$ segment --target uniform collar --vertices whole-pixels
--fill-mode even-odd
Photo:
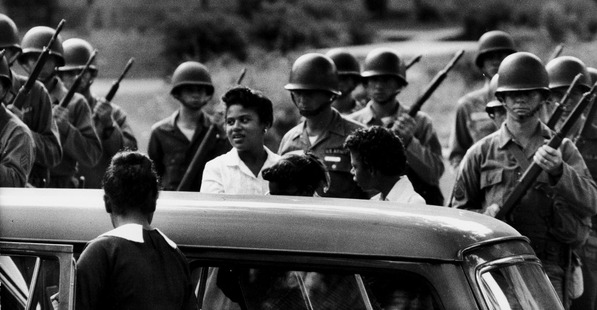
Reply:
[[[348,135],[346,128],[342,121],[343,117],[335,108],[332,108],[332,118],[325,131],[324,135],[332,133],[339,135]],[[292,135],[292,140],[297,140],[303,133],[306,137],[306,120],[302,124],[302,130],[298,130]],[[318,141],[322,139],[319,137]]]
[[[508,128],[505,121],[501,126],[500,130],[499,139],[499,148],[504,149],[508,143],[512,142],[513,143],[519,144]],[[553,136],[553,132],[543,122],[539,122],[538,126],[539,126],[538,130],[540,131],[540,141],[542,145],[544,139],[549,139]],[[530,146],[520,146],[524,149],[528,148]]]
[[[143,226],[138,224],[128,224],[122,225],[99,236],[100,237],[109,236],[116,237],[128,240],[128,241],[140,243],[144,243],[143,234]],[[173,249],[177,249],[177,245],[158,229],[154,229],[160,234]]]
[[[181,110],[176,110],[174,113],[167,117],[165,124],[168,125],[164,127],[164,129],[170,131],[174,131],[178,130],[176,124],[177,118],[179,117],[180,111]],[[201,112],[198,121],[199,124],[203,125],[203,127],[209,127],[210,124],[208,118],[206,117],[204,112]]]
[[[369,125],[375,121],[381,121],[381,118],[378,117],[373,109],[373,100],[370,100],[366,106],[365,108],[367,112],[364,116],[363,119],[363,123]],[[392,114],[396,116],[399,115],[403,112],[403,108],[402,107],[398,101],[395,101],[397,105],[395,113]]]

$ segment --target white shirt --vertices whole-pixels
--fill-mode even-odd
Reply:
[[[268,181],[264,180],[262,176],[262,171],[276,163],[280,158],[280,156],[272,152],[265,145],[264,148],[267,154],[267,158],[257,177],[251,171],[247,166],[240,158],[236,149],[234,148],[227,153],[219,156],[213,159],[207,163],[203,172],[201,187],[201,193],[208,193],[243,194],[265,195],[269,190]]]
[[[396,182],[386,197],[383,200],[380,193],[372,197],[371,200],[382,200],[396,202],[407,203],[426,204],[425,200],[417,193],[415,191],[410,181],[406,175],[402,177]]]

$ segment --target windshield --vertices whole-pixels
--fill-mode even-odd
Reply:
[[[489,309],[509,310],[510,309],[563,309],[553,289],[550,285],[545,274],[538,263],[526,262],[528,263],[510,264],[504,263],[492,265],[488,267],[481,269],[479,280],[482,292]]]

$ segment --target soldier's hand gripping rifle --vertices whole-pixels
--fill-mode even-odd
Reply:
[[[192,159],[182,179],[177,188],[177,191],[187,191],[192,190],[191,186],[196,177],[198,173],[200,168],[205,164],[207,160],[207,156],[209,149],[216,143],[217,137],[217,127],[215,124],[211,124],[202,141]],[[236,82],[238,86],[240,85],[246,73],[246,68],[243,68],[239,77]]]
[[[92,54],[85,65],[85,66],[79,73],[76,77],[71,87],[68,91],[66,95],[62,99],[59,104],[62,107],[66,108],[73,97],[75,93],[81,82],[82,78],[89,69],[90,66],[97,54],[97,50],[94,50]]]
[[[63,27],[66,20],[62,19],[55,30],[53,35],[48,43],[43,49],[38,58],[33,69],[26,82],[21,87],[11,103],[18,109],[22,109],[24,103],[24,99],[30,91],[42,70],[50,53],[50,49]]]
[[[504,203],[496,215],[496,218],[503,220],[508,219],[509,221],[513,210],[532,185],[543,170],[537,163],[533,161],[526,170],[511,193],[507,198]],[[549,146],[555,149],[559,148],[564,138],[573,127],[575,123],[581,115],[586,106],[594,100],[597,93],[597,83],[595,83],[589,92],[585,93],[572,112],[568,117],[561,128],[554,135],[547,144]]]
[[[408,113],[411,117],[415,117],[417,113],[421,108],[422,106],[431,95],[443,81],[446,77],[448,73],[462,56],[464,54],[464,50],[460,50],[451,60],[446,67],[437,74],[427,88],[421,97],[419,97],[417,101],[411,106]]]
[[[115,81],[113,83],[108,93],[105,97],[105,100],[110,103],[118,90],[121,82],[132,66],[134,62],[134,58],[130,58],[125,67],[125,68],[119,78]]]
[[[415,64],[417,63],[421,60],[422,56],[420,53],[419,55],[409,61],[409,63],[405,65],[406,70],[407,70]]]
[[[554,130],[556,125],[560,119],[564,111],[564,108],[572,91],[577,84],[582,75],[583,74],[579,73],[575,77],[573,81],[560,101],[550,117],[546,125],[551,129]]]

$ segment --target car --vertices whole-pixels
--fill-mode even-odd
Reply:
[[[527,239],[507,224],[490,217],[472,212],[436,206],[400,204],[389,202],[308,197],[219,195],[185,192],[161,192],[153,224],[176,242],[188,259],[198,303],[202,309],[488,309],[564,309]],[[87,242],[112,228],[103,204],[103,192],[99,190],[69,189],[15,189],[1,188],[0,193],[0,271],[2,309],[53,309],[73,309],[77,258]]]

